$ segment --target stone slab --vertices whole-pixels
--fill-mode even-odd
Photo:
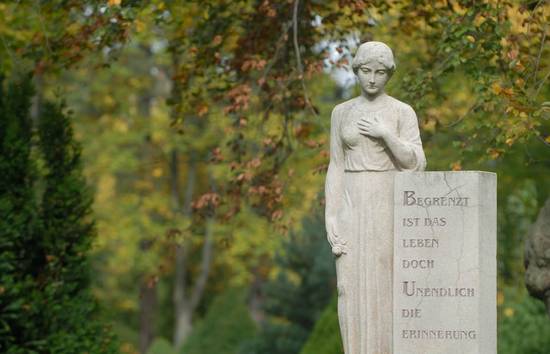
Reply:
[[[394,202],[393,339],[393,352],[401,354],[497,354],[496,332],[496,174],[484,172],[465,171],[461,172],[417,172],[396,174],[394,188]]]

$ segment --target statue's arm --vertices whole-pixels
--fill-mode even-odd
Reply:
[[[330,159],[325,186],[325,220],[328,240],[332,247],[335,254],[338,255],[342,253],[344,243],[338,234],[337,227],[337,215],[342,203],[344,190],[343,186],[344,168],[344,154],[341,139],[338,132],[341,119],[342,118],[337,109],[335,108],[332,113],[330,135]]]
[[[420,133],[418,124],[418,120],[414,111],[410,106],[406,106],[401,114],[400,119],[399,135],[398,136],[388,131],[383,135],[383,139],[402,169],[405,170],[410,170],[421,171],[425,169],[426,161],[420,137]]]

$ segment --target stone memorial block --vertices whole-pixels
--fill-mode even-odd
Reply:
[[[394,188],[394,258],[393,281],[393,353],[404,354],[497,354],[496,329],[496,175],[492,173],[465,171],[461,172],[417,172],[396,174]]]

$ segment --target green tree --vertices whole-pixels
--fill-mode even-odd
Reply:
[[[1,238],[2,254],[2,291],[0,295],[2,331],[0,347],[8,353],[72,353],[86,351],[90,353],[114,353],[116,344],[106,327],[94,319],[97,309],[89,287],[90,276],[87,255],[94,234],[93,223],[90,217],[91,198],[81,173],[80,158],[80,146],[74,141],[69,117],[64,114],[60,105],[45,103],[39,117],[37,144],[33,138],[32,122],[29,116],[30,100],[32,93],[30,79],[26,78],[22,83],[10,85],[7,94],[3,96],[2,109],[2,180],[1,219],[3,223]]]
[[[33,253],[33,237],[37,229],[37,213],[33,186],[36,166],[30,157],[31,149],[32,122],[29,116],[30,100],[32,90],[29,79],[20,84],[10,84],[4,92],[4,78],[0,84],[0,207],[0,345],[1,351],[23,352],[25,348],[32,348],[41,345],[35,343],[37,332],[31,329],[33,316],[37,311],[31,307],[33,285],[37,270],[32,268],[32,264],[36,262],[37,254]]]
[[[317,211],[314,217],[308,217],[303,222],[303,229],[299,232],[292,232],[283,244],[282,249],[275,259],[275,267],[277,274],[274,279],[266,283],[264,291],[265,301],[265,312],[268,317],[259,335],[243,352],[250,353],[262,353],[279,354],[298,353],[307,339],[311,330],[326,305],[329,301],[334,290],[334,283],[335,279],[333,258],[330,254],[328,243],[325,236],[323,219]]]

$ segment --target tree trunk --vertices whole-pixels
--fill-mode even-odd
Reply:
[[[264,302],[264,298],[262,294],[262,286],[264,281],[258,271],[255,271],[254,274],[254,280],[253,280],[248,301],[248,305],[251,316],[255,323],[259,326],[264,322],[265,318],[265,314],[263,310]]]
[[[201,267],[199,275],[194,281],[192,289],[188,289],[187,274],[187,248],[185,243],[177,246],[176,253],[176,262],[174,292],[175,321],[174,334],[174,347],[178,349],[182,346],[192,330],[192,325],[193,315],[197,308],[203,295],[206,285],[211,266],[212,259],[213,239],[213,218],[209,217],[206,221],[205,237],[201,254]],[[182,210],[185,217],[192,218],[192,208],[191,206],[196,177],[196,163],[194,160],[194,155],[191,155],[188,164],[188,174],[186,190]],[[175,182],[179,180],[178,165],[178,155],[176,151],[173,151],[171,161],[172,191],[174,198],[174,207],[179,209],[179,191],[179,184]]]
[[[147,279],[143,279],[140,290],[139,308],[140,306],[140,337],[139,335],[140,342],[140,353],[146,354],[155,336],[155,326],[154,319],[157,306],[157,292],[156,283]]]
[[[187,248],[185,244],[179,244],[176,246],[175,263],[175,268],[174,291],[173,298],[175,311],[174,342],[174,347],[179,348],[191,331],[192,325],[192,310],[189,305],[186,285],[186,270]],[[178,152],[174,149],[171,154],[170,167],[172,186],[172,200],[174,209],[177,215],[182,210],[183,216],[190,219],[192,216],[192,208],[191,206],[195,184],[196,170],[196,166],[191,155],[187,170],[187,183],[184,200],[182,209],[179,196],[180,195],[179,176],[179,161]]]

